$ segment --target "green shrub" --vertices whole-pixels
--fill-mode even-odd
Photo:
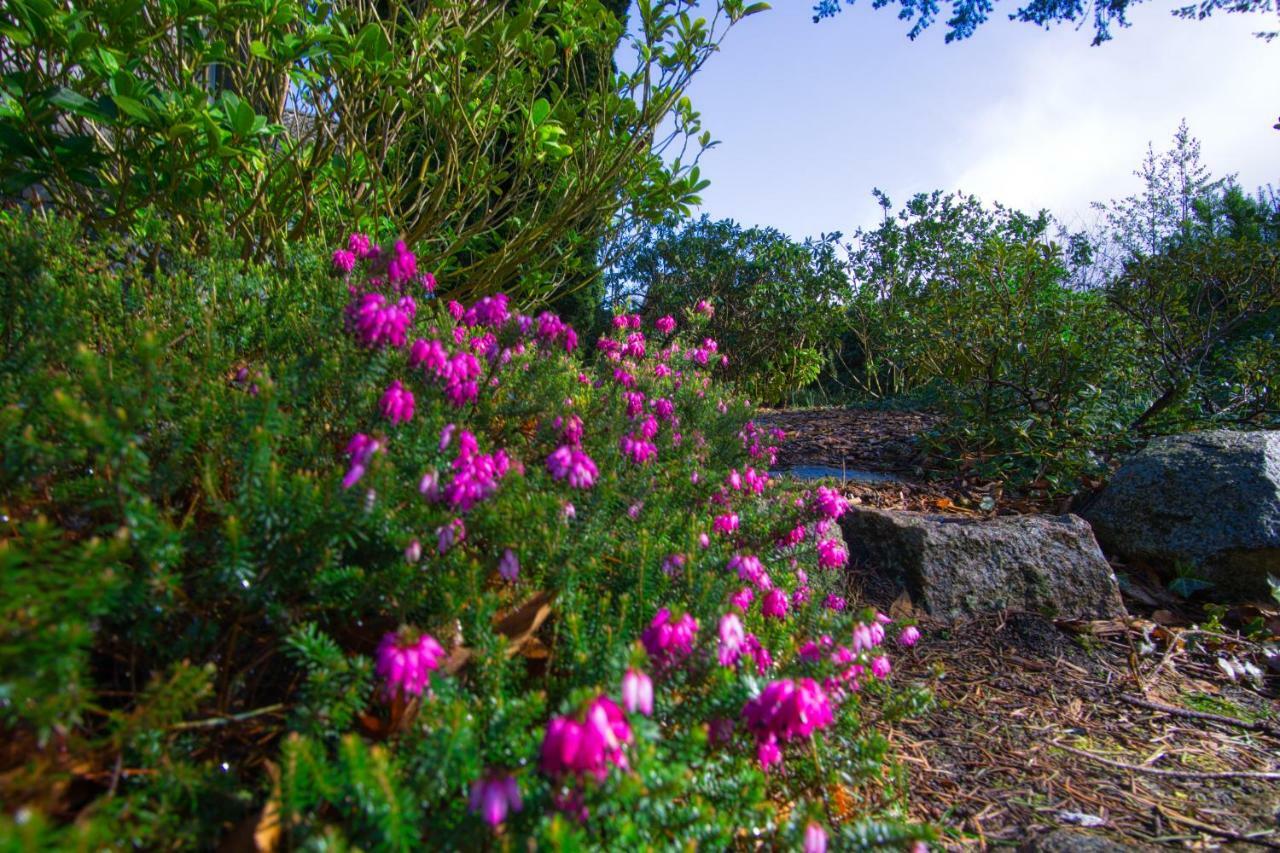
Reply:
[[[578,848],[737,846],[745,834],[794,847],[815,822],[850,846],[905,846],[931,832],[904,822],[903,790],[884,775],[892,757],[880,725],[923,708],[923,691],[847,670],[852,660],[830,657],[870,613],[832,609],[843,590],[840,547],[820,534],[840,507],[832,495],[781,494],[763,484],[770,438],[745,422],[750,413],[690,353],[708,333],[695,313],[674,336],[649,333],[644,357],[628,319],[593,366],[567,351],[571,336],[548,317],[505,320],[500,298],[464,307],[424,297],[414,276],[394,283],[417,302],[404,347],[381,345],[392,325],[367,323],[377,287],[357,271],[343,284],[300,246],[280,266],[250,267],[151,251],[165,262],[143,267],[127,243],[79,241],[73,226],[8,216],[0,233],[4,318],[0,560],[0,729],[10,745],[0,783],[0,846],[208,847],[255,832],[289,846],[473,848],[522,844]],[[628,713],[615,765],[600,776],[557,773],[538,757],[550,721],[618,691],[629,669],[653,677],[654,714]],[[785,763],[762,772],[757,750],[771,744],[743,727],[742,709],[773,680],[815,678],[835,708],[831,725],[778,744]],[[718,663],[717,625],[745,583],[729,563],[738,554],[756,554],[788,612],[766,618],[761,601],[741,607],[759,667]],[[391,688],[388,649],[404,625],[435,638],[442,657],[421,697]],[[471,789],[512,774],[524,799],[496,831],[467,807]],[[645,633],[661,607],[699,620],[687,654],[664,659]],[[581,418],[580,448],[597,466],[590,488],[572,487],[548,458],[575,443],[573,415]],[[412,340],[436,338],[461,365],[472,352],[480,370],[472,401],[467,369],[443,370]],[[383,399],[394,380],[415,395],[412,418],[395,424],[384,415],[406,410]],[[450,489],[474,474],[469,510]],[[778,541],[803,524],[804,540],[784,547]]]
[[[839,304],[848,284],[835,252],[836,233],[817,241],[795,242],[772,228],[743,228],[731,220],[711,221],[707,216],[678,228],[659,228],[646,235],[645,241],[610,273],[615,298],[643,299],[643,313],[651,318],[678,313],[705,299],[715,309],[708,328],[734,355],[726,371],[750,399],[769,404],[781,403],[816,380],[829,358],[844,324]]]

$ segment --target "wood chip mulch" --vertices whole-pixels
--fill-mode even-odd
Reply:
[[[1274,696],[1229,681],[1213,663],[1212,638],[1142,620],[1070,624],[1078,639],[1035,614],[1005,614],[942,627],[922,619],[925,637],[916,648],[896,656],[898,679],[933,679],[937,709],[898,727],[890,734],[895,750],[906,762],[913,816],[946,829],[948,848],[1017,846],[1066,826],[1139,849],[1173,846],[1196,848],[1280,849],[1280,707]],[[1225,713],[1205,713],[1204,704]]]

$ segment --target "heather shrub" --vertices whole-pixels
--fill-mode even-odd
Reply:
[[[5,735],[0,834],[6,846],[210,846],[255,834],[269,845],[463,848],[525,844],[578,848],[785,846],[907,846],[931,833],[904,820],[905,797],[882,726],[925,707],[927,693],[892,676],[892,655],[919,635],[847,599],[838,494],[780,489],[767,475],[777,437],[762,432],[720,373],[722,355],[696,310],[652,324],[621,314],[608,335],[591,343],[549,312],[527,317],[501,294],[461,305],[404,244],[383,250],[358,234],[331,256],[300,245],[279,265],[249,269],[167,253],[163,263],[141,263],[127,244],[79,241],[72,226],[10,216],[3,231],[3,538],[0,542],[0,723]]]

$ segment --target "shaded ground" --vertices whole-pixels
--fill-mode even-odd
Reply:
[[[945,626],[915,611],[905,599],[891,601],[892,586],[863,571],[851,575],[860,597],[892,612],[918,617],[926,638],[913,650],[895,657],[898,679],[934,679],[937,709],[891,731],[895,752],[904,758],[910,783],[913,816],[945,828],[948,848],[1043,846],[1044,850],[1084,850],[1169,848],[1280,849],[1280,710],[1275,673],[1260,688],[1228,678],[1218,659],[1263,660],[1259,646],[1229,628],[1207,632],[1193,626],[1204,610],[1170,594],[1159,580],[1127,567],[1126,603],[1134,617],[1126,621],[1059,624],[1034,614],[1000,614]],[[1042,494],[1006,494],[999,484],[931,471],[915,440],[935,420],[919,413],[848,410],[799,410],[765,413],[760,422],[787,431],[778,468],[812,465],[891,473],[895,482],[844,482],[840,487],[853,502],[877,507],[981,516],[1070,509]],[[1234,628],[1259,617],[1254,608],[1226,620]]]

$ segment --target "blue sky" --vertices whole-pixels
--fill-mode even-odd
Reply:
[[[1131,11],[1132,25],[1102,47],[1090,47],[1092,29],[1058,26],[1049,31],[1005,20],[1011,7],[999,3],[991,20],[966,42],[943,44],[944,27],[936,24],[912,43],[892,7],[875,12],[867,0],[820,24],[811,23],[810,0],[777,0],[773,9],[741,22],[695,80],[689,94],[719,146],[703,156],[702,171],[713,183],[703,194],[702,212],[751,224],[772,225],[796,237],[876,223],[879,212],[869,192],[879,186],[899,205],[915,192],[958,189],[1027,209],[1047,208],[1071,226],[1091,222],[1090,201],[1125,196],[1139,188],[1133,173],[1151,140],[1162,151],[1184,116],[1203,145],[1203,159],[1216,174],[1236,172],[1245,188],[1280,182],[1280,132],[1272,129],[1280,113],[1280,41],[1267,44],[1249,34],[1276,25],[1275,18],[1224,15],[1204,21],[1183,21],[1168,14],[1175,4],[1146,3]]]

